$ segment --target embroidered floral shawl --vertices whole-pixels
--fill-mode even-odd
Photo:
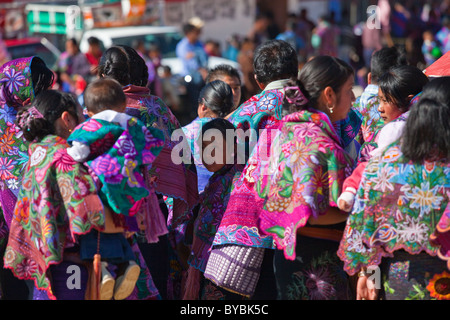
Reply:
[[[370,160],[363,175],[362,181],[357,193],[353,210],[348,219],[342,240],[337,254],[344,263],[344,270],[351,275],[355,274],[363,267],[374,265],[379,265],[383,257],[392,257],[394,251],[402,249],[411,254],[417,254],[423,251],[432,256],[438,256],[447,261],[450,269],[450,209],[449,205],[450,191],[450,166],[446,160],[426,161],[422,164],[417,164],[405,161],[399,143],[395,142],[388,147],[382,154]]]
[[[226,208],[230,194],[230,190],[235,179],[242,173],[243,165],[228,165],[212,175],[204,191],[200,196],[200,207],[199,212],[194,224],[194,239],[192,247],[192,253],[188,261],[190,265],[198,269],[203,272],[205,271],[210,251],[216,232]]]
[[[150,195],[141,171],[145,165],[152,163],[161,150],[164,143],[164,138],[161,130],[151,127],[147,128],[141,121],[124,114],[126,123],[122,124],[116,123],[114,119],[119,119],[121,115],[115,113],[115,118],[108,121],[101,118],[91,118],[79,125],[71,134],[68,139],[69,144],[76,141],[90,147],[90,153],[87,163],[102,183],[99,195],[104,203],[108,203],[114,212],[128,216],[133,215],[137,210],[134,205]]]
[[[286,250],[288,256],[292,257],[295,245],[295,230],[291,227],[295,222],[299,228],[303,226],[310,215],[317,215],[325,211],[329,205],[335,206],[344,178],[351,173],[353,162],[340,145],[341,141],[326,115],[317,111],[302,111],[285,117],[278,123],[264,130],[242,174],[233,186],[227,208],[215,237],[213,245],[232,244],[273,249],[277,247]],[[272,157],[271,155],[280,156],[280,160]],[[294,236],[288,236],[292,229]],[[268,180],[273,174],[272,183]],[[279,167],[275,164],[280,161]]]
[[[194,161],[196,167],[198,180],[198,190],[200,194],[203,191],[209,179],[213,173],[207,170],[203,164],[201,158],[201,152],[197,141],[202,131],[202,126],[206,123],[213,119],[208,117],[202,118],[197,117],[189,124],[183,127],[182,128],[185,135],[191,151],[193,155]]]
[[[5,220],[9,226],[13,213],[15,204],[21,183],[22,171],[28,159],[27,149],[29,144],[23,137],[21,130],[15,123],[17,111],[27,99],[33,100],[34,96],[30,65],[33,57],[14,59],[6,63],[0,68],[0,175],[0,200]]]
[[[238,144],[247,146],[248,150],[245,156],[247,160],[247,154],[251,154],[254,145],[255,145],[259,138],[260,130],[264,129],[276,123],[280,119],[282,118],[282,109],[284,98],[284,90],[276,89],[263,91],[259,94],[255,95],[238,107],[238,108],[228,119],[237,129],[241,129],[245,132],[251,129],[250,141],[244,141],[238,134]]]
[[[346,177],[351,174],[353,162],[341,145],[341,140],[337,135],[328,117],[323,113],[312,109],[288,115],[281,120],[279,130],[272,142],[269,163],[262,171],[256,186],[259,196],[264,199],[264,206],[259,218],[259,228],[264,233],[273,236],[278,249],[283,250],[286,258],[291,260],[295,259],[296,233],[297,229],[305,225],[310,217],[317,217],[325,213],[330,206],[337,207],[337,199],[341,192],[342,185]]]
[[[188,163],[177,164],[172,161],[172,151],[178,142],[172,140],[172,135],[174,131],[181,128],[179,122],[170,110],[161,99],[155,96],[151,95],[148,88],[130,85],[123,88],[127,98],[127,108],[126,113],[139,119],[148,127],[153,127],[162,130],[164,134],[165,142],[164,146],[157,158],[153,163],[150,172],[155,184],[155,191],[158,193],[173,199],[173,214],[169,221],[172,228],[175,228],[188,220],[191,216],[191,211],[198,202],[198,194],[197,175],[194,162]]]
[[[22,187],[19,194],[10,230],[9,239],[4,258],[5,268],[10,268],[19,279],[33,279],[37,288],[46,290],[50,298],[55,299],[47,272],[50,265],[57,264],[62,261],[64,248],[72,247],[76,241],[76,236],[87,233],[93,228],[103,230],[105,221],[102,203],[97,194],[95,183],[85,167],[77,163],[68,155],[66,150],[69,146],[65,140],[56,136],[47,136],[41,142],[31,144],[29,150],[30,157],[24,170]]]

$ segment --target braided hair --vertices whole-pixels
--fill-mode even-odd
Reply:
[[[207,83],[202,89],[199,95],[199,103],[205,105],[209,109],[218,115],[219,118],[224,118],[230,113],[234,103],[233,100],[233,93],[231,87],[226,83],[220,80],[214,80],[214,81]]]
[[[53,135],[57,134],[56,130],[55,123],[60,117],[66,111],[76,119],[78,118],[77,113],[77,107],[79,104],[76,98],[73,94],[54,90],[47,90],[42,92],[33,100],[32,104],[24,107],[19,110],[16,119],[16,123],[21,129],[26,140],[32,142],[38,142],[48,135]]]
[[[111,47],[105,51],[100,60],[97,72],[98,76],[102,78],[105,77],[110,77],[118,81],[122,86],[133,85],[145,87],[147,84],[149,75],[147,66],[143,58],[131,47],[124,45],[117,45]]]

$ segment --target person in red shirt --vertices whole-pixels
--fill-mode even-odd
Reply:
[[[99,61],[102,55],[101,41],[97,38],[95,37],[92,37],[88,38],[88,46],[89,44],[88,50],[85,54],[88,61],[91,66],[91,73],[92,75],[96,75],[96,69],[99,63]]]

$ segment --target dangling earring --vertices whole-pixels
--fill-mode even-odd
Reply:
[[[334,113],[333,112],[334,106],[330,107],[327,105],[327,107],[329,110],[330,114]]]

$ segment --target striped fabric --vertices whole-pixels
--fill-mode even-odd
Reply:
[[[262,263],[264,255],[264,248],[260,248],[236,245],[225,245],[214,248],[211,252],[204,275],[208,279],[218,286],[235,293],[248,297],[252,296],[258,283]]]

